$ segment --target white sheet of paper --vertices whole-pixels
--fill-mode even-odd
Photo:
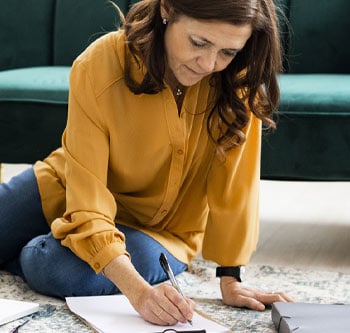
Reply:
[[[16,300],[4,299],[0,299],[0,325],[2,325],[12,321],[18,319],[36,312],[39,310],[39,303],[20,301]]]
[[[162,326],[154,325],[143,320],[139,314],[132,307],[127,298],[123,295],[112,295],[110,296],[97,296],[75,297],[67,297],[66,301],[70,310],[82,318],[98,331],[102,333],[131,333],[129,332],[137,333],[160,332],[166,329],[173,328],[182,330],[182,331],[198,329],[205,329],[207,333],[229,332],[229,329],[210,320],[195,312],[193,319],[193,326],[180,323],[174,326]]]

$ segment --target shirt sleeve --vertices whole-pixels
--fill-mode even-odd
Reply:
[[[108,164],[109,158],[109,141],[108,130],[103,117],[103,111],[99,109],[96,96],[88,70],[83,62],[76,61],[73,66],[70,77],[70,89],[68,119],[62,142],[66,161],[65,175],[66,179],[66,211],[63,217],[54,220],[51,227],[54,237],[62,240],[62,244],[68,247],[79,257],[90,265],[96,272],[100,272],[112,259],[122,254],[126,254],[124,235],[116,229],[114,221],[117,209],[115,199],[107,187]]]
[[[261,121],[251,114],[250,120],[245,129],[246,139],[244,144],[228,152],[224,161],[215,157],[208,176],[207,193],[209,208],[209,212],[203,245],[203,257],[214,261],[223,266],[231,266],[246,265],[257,245],[259,228],[259,194],[260,172],[261,130]]]

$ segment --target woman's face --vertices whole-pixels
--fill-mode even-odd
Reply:
[[[168,24],[165,33],[165,47],[167,63],[179,83],[185,86],[190,86],[195,84],[206,76],[214,72],[221,71],[227,67],[234,58],[237,53],[242,49],[251,35],[252,31],[251,25],[242,25],[238,26],[218,21],[208,21],[198,20],[184,16],[180,16],[175,22]],[[163,9],[162,17],[168,18]]]

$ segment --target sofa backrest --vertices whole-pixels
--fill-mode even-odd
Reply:
[[[39,66],[62,65],[70,66],[75,58],[93,41],[103,34],[116,29],[119,25],[119,15],[109,0],[0,0],[0,70],[24,67]],[[132,0],[113,0],[125,14],[131,4],[138,1]]]
[[[74,59],[93,41],[105,33],[116,30],[120,23],[119,16],[112,4],[105,0],[56,0],[55,17],[53,33],[54,33],[53,60],[53,65],[71,65]],[[114,0],[125,14],[128,8],[129,1]]]
[[[52,25],[55,7],[55,0],[1,0],[0,5],[0,70],[22,67],[50,65],[52,57]]]
[[[94,40],[106,32],[115,30],[119,23],[118,14],[108,0],[0,0],[0,70],[24,67],[58,65],[71,65],[74,59]],[[287,55],[287,65],[289,73],[350,73],[350,46],[347,35],[350,30],[350,21],[348,17],[350,10],[350,0],[274,0],[281,5],[287,18],[290,22],[291,32],[290,41],[285,32],[285,26],[282,22],[283,45]],[[129,7],[139,0],[114,0],[125,14]]]
[[[289,20],[291,28],[291,33],[290,44],[287,51],[288,55],[289,68],[289,72],[294,73],[350,73],[350,44],[348,41],[348,33],[350,30],[350,0],[287,0],[289,3]]]

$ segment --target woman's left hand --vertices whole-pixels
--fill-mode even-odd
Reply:
[[[224,276],[220,278],[220,284],[223,302],[224,304],[233,306],[238,307],[245,307],[254,310],[262,311],[265,309],[265,305],[269,305],[275,302],[292,302],[294,301],[283,292],[270,292],[259,290],[252,289],[244,286],[233,277]]]

